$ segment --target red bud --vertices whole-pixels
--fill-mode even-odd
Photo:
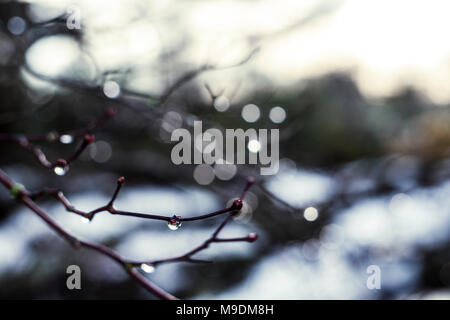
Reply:
[[[258,235],[255,233],[250,233],[248,236],[248,240],[249,242],[253,242],[258,239]]]

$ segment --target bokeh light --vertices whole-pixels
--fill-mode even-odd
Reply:
[[[193,174],[193,176],[196,182],[201,185],[207,185],[211,184],[214,180],[215,176],[214,169],[210,165],[204,164],[200,164],[195,167]]]
[[[248,104],[243,107],[242,112],[241,114],[243,119],[247,122],[252,123],[256,122],[260,117],[260,111],[259,107],[254,104]]]
[[[100,163],[104,163],[108,161],[111,158],[112,154],[112,150],[111,146],[108,142],[101,140],[99,140],[94,143],[91,144],[89,148],[89,153],[92,159],[96,162]]]
[[[307,221],[312,222],[316,220],[318,218],[319,214],[317,209],[313,207],[309,207],[304,210],[304,217]]]
[[[24,33],[26,29],[26,22],[23,18],[16,16],[14,16],[8,20],[7,26],[9,31],[14,35],[20,35]]]
[[[278,124],[284,122],[284,121],[286,117],[286,112],[282,107],[278,106],[274,107],[270,110],[269,117],[271,121]]]
[[[217,178],[225,181],[230,180],[236,175],[237,171],[237,166],[233,164],[223,161],[221,161],[225,163],[216,163],[214,166],[214,172]]]

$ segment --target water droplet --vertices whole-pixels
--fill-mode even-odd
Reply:
[[[252,123],[257,121],[260,117],[260,111],[259,107],[253,104],[249,104],[245,106],[244,106],[241,114],[243,119],[247,122]]]
[[[55,174],[59,175],[57,176],[62,176],[66,174],[68,172],[69,168],[69,166],[67,165],[65,166],[56,166],[54,169]]]
[[[170,230],[176,230],[180,228],[182,223],[181,223],[180,219],[182,218],[180,216],[176,216],[174,215],[170,220],[168,223],[168,226]]]
[[[86,224],[90,223],[90,219],[89,219],[85,217],[82,217],[80,218],[81,222]]]
[[[155,270],[155,266],[150,264],[141,264],[141,266],[140,266],[142,270],[146,273],[153,273]]]
[[[59,140],[60,140],[61,143],[65,144],[69,144],[73,142],[73,137],[71,135],[67,135],[67,134],[65,135],[61,135]]]

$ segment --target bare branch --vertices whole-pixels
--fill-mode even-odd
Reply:
[[[259,48],[255,48],[243,59],[234,64],[222,66],[215,66],[207,64],[203,65],[196,69],[188,71],[184,74],[177,80],[161,95],[159,103],[160,105],[164,105],[173,94],[176,91],[184,85],[199,75],[207,71],[222,70],[237,67],[242,65],[246,63],[251,60],[254,55],[259,51]],[[207,86],[208,92],[209,90]]]
[[[124,268],[127,273],[149,292],[162,299],[173,300],[177,298],[159,287],[139,273],[136,267],[145,263],[154,265],[171,262],[179,262],[183,261],[192,262],[208,262],[203,260],[193,259],[192,256],[208,247],[210,243],[217,242],[232,242],[243,241],[252,242],[257,239],[257,234],[250,234],[246,237],[238,238],[222,239],[218,238],[219,233],[232,218],[233,214],[237,213],[242,207],[242,199],[236,200],[231,207],[231,212],[219,226],[210,238],[198,247],[181,256],[164,260],[140,261],[142,262],[127,260],[106,246],[79,239],[70,233],[62,227],[38,206],[33,199],[46,194],[54,194],[61,203],[65,206],[67,210],[86,216],[86,213],[80,211],[73,208],[65,197],[60,192],[53,189],[48,189],[32,194],[27,191],[25,187],[11,180],[7,174],[0,170],[0,183],[9,190],[14,199],[20,202],[39,216],[48,226],[65,239],[76,249],[83,247],[97,252],[112,259]],[[122,177],[118,179],[118,185],[108,205],[112,205],[124,181]],[[242,194],[244,196],[251,184],[253,184],[253,180],[249,180]]]

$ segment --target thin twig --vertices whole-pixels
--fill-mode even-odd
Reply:
[[[192,217],[188,217],[184,218],[180,216],[168,216],[119,210],[114,207],[114,203],[125,181],[125,177],[120,177],[117,181],[117,186],[109,202],[105,205],[90,211],[83,211],[78,209],[70,203],[70,201],[64,196],[63,192],[57,189],[45,189],[30,194],[30,198],[35,200],[43,196],[48,195],[55,197],[66,209],[68,211],[79,215],[91,220],[95,217],[95,215],[101,212],[108,212],[115,215],[120,215],[155,220],[160,220],[169,222],[178,223],[193,221],[202,220],[238,210],[242,208],[242,199],[248,190],[254,182],[254,178],[249,178],[247,183],[239,199],[236,199],[229,207],[212,212]]]
[[[87,134],[104,123],[108,119],[115,115],[115,110],[109,107],[102,116],[94,121],[84,128],[78,129],[64,133],[51,132],[44,135],[32,135],[0,133],[0,141],[13,142],[17,143],[21,147],[33,154],[34,156],[42,166],[48,169],[52,169],[56,167],[65,167],[78,158],[83,151],[95,140],[93,135]],[[74,153],[65,159],[62,158],[52,162],[48,160],[46,154],[38,147],[31,142],[46,141],[52,142],[60,140],[62,136],[67,134],[74,138],[81,136],[84,136],[82,142],[74,152]]]

